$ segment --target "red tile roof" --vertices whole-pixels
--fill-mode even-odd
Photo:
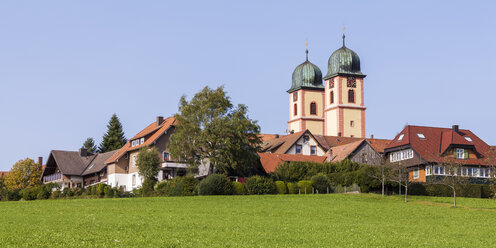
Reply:
[[[7,175],[9,172],[10,171],[0,171],[0,177]]]
[[[386,148],[388,150],[392,150],[404,146],[410,146],[425,160],[429,162],[442,162],[445,160],[441,155],[446,152],[448,148],[457,146],[468,147],[472,147],[479,155],[479,159],[467,159],[463,160],[464,164],[473,164],[471,165],[485,164],[491,150],[489,145],[487,144],[469,130],[461,129],[456,132],[449,128],[445,128],[408,125],[396,136]],[[420,138],[417,134],[423,134],[425,138]],[[471,138],[472,142],[468,141],[465,137]],[[403,139],[399,140],[400,135],[403,135]]]
[[[284,154],[285,153],[293,146],[305,132],[305,131],[295,133],[282,136],[278,137],[280,138],[274,138],[267,141],[264,141],[262,145],[262,151],[267,152]]]
[[[327,159],[329,155],[329,151],[332,151],[332,158],[331,162],[336,162],[341,161],[345,159],[359,147],[362,143],[367,141],[365,139],[361,139],[361,140],[356,141],[343,145],[333,147],[326,153],[326,157]]]
[[[326,156],[317,156],[294,154],[296,155],[290,154],[284,154],[264,153],[258,153],[259,157],[260,157],[260,161],[266,173],[270,173],[274,171],[277,166],[286,162],[316,162],[321,163],[325,161]]]
[[[137,150],[143,147],[150,145],[169,129],[171,126],[175,125],[175,117],[170,117],[164,120],[163,120],[161,124],[157,126],[157,122],[154,122],[149,125],[132,138],[121,148],[113,155],[109,159],[105,161],[105,164],[115,163],[118,159],[128,152]],[[144,143],[131,147],[131,141],[147,136],[148,135],[152,135],[146,139]]]

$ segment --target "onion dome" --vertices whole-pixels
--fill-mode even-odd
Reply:
[[[337,50],[333,52],[328,61],[328,72],[324,79],[327,79],[339,75],[343,75],[360,77],[364,77],[367,75],[362,74],[360,67],[360,60],[358,55],[354,51],[350,49],[345,46],[345,36],[343,33],[343,46]]]
[[[296,67],[292,75],[292,85],[288,92],[289,93],[303,88],[308,89],[324,89],[322,78],[322,73],[320,69],[315,65],[308,61],[308,50],[306,50],[306,61]]]

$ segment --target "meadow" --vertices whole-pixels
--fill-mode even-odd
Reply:
[[[403,203],[401,197],[391,196],[382,199],[379,195],[367,194],[331,194],[321,195],[212,196],[92,199],[22,201],[16,202],[0,202],[0,247],[7,247],[482,247],[495,246],[496,216],[496,201],[485,199],[458,198],[459,208],[451,208],[451,198],[444,198],[411,196],[408,204]]]

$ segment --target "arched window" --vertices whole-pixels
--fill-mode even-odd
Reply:
[[[297,114],[297,105],[295,102],[294,107],[294,116],[298,115]]]
[[[355,103],[355,95],[354,90],[350,89],[348,92],[348,102],[351,103]]]
[[[330,93],[330,104],[333,104],[334,102],[334,94],[332,90]]]
[[[316,108],[317,109],[315,101],[314,103],[313,101],[310,105],[310,114],[315,115],[317,114]]]

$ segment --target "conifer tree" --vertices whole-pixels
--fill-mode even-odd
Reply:
[[[120,148],[126,144],[127,140],[124,135],[123,129],[119,119],[116,115],[114,112],[107,126],[107,131],[104,135],[101,143],[100,144],[98,149],[100,153],[102,153],[112,151]]]
[[[86,149],[89,153],[93,153],[97,152],[97,148],[95,144],[94,139],[92,137],[88,137],[90,138],[87,138],[82,147],[82,148]]]

